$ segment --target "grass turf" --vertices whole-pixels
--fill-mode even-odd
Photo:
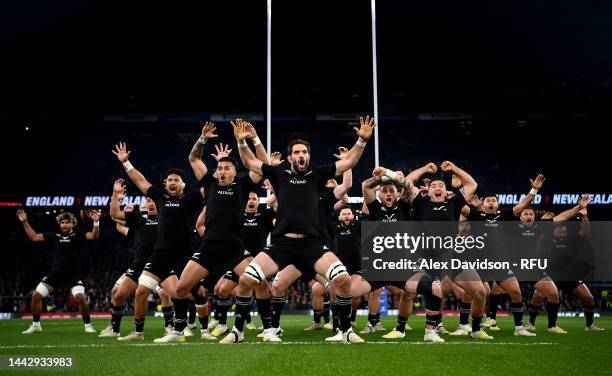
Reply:
[[[245,343],[238,345],[220,345],[213,341],[200,340],[198,336],[189,338],[185,344],[153,344],[152,340],[163,333],[163,318],[147,318],[144,341],[125,343],[112,338],[97,338],[97,334],[85,334],[81,320],[43,320],[43,332],[27,336],[20,333],[29,326],[29,321],[23,320],[0,321],[0,355],[25,356],[72,356],[76,366],[71,370],[12,371],[0,370],[0,374],[67,374],[100,375],[118,374],[139,375],[185,375],[192,374],[247,375],[295,374],[304,375],[348,374],[355,375],[441,374],[458,375],[481,373],[487,375],[530,374],[555,375],[559,374],[612,375],[612,317],[603,317],[595,320],[598,325],[609,329],[603,332],[584,332],[584,318],[559,318],[558,325],[569,331],[566,335],[552,334],[545,331],[546,315],[538,317],[536,337],[514,337],[512,317],[500,317],[498,323],[502,330],[488,332],[496,338],[492,341],[477,341],[467,337],[444,337],[447,342],[443,344],[423,343],[423,317],[410,317],[409,324],[414,328],[401,340],[386,340],[380,337],[383,333],[363,334],[366,344],[349,346],[335,343],[325,343],[324,338],[332,334],[329,330],[311,332],[302,330],[309,324],[310,317],[286,315],[282,317],[283,342],[279,344],[262,343],[253,331],[246,331]],[[121,334],[126,334],[133,329],[133,317],[124,317]],[[458,324],[458,317],[444,317],[445,326],[452,331]],[[92,320],[98,331],[107,325],[108,320]],[[394,326],[395,317],[382,319],[388,330]],[[356,332],[365,325],[365,317],[359,317]]]

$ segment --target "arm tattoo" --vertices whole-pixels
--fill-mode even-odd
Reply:
[[[190,157],[196,159],[201,159],[203,154],[203,144],[199,142],[196,142],[193,147],[190,153]]]
[[[363,182],[365,182],[367,187],[371,189],[381,184],[382,183],[382,179],[378,179],[373,177],[368,179],[367,179]]]
[[[407,177],[402,176],[397,179],[397,183],[402,186],[406,188],[410,188],[410,182],[405,178]]]

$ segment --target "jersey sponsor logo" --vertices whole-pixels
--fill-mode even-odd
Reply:
[[[446,212],[447,210],[445,205],[440,205],[442,206],[434,207],[433,207],[432,211],[444,211]]]
[[[180,203],[169,202],[165,202],[164,206],[167,207],[180,207]]]
[[[235,193],[231,190],[219,190],[218,189],[217,194],[224,195],[228,195],[233,196],[234,194]]]
[[[398,222],[398,220],[399,219],[395,218],[395,214],[386,214],[385,213],[384,218],[381,219],[381,222]]]
[[[289,180],[289,183],[297,185],[302,185],[307,183],[307,181],[308,180],[304,179],[293,178]]]
[[[341,230],[340,235],[345,235],[343,236],[351,235],[352,233],[350,229],[346,229],[348,230],[342,231]]]
[[[253,219],[249,219],[245,218],[245,222],[244,222],[241,224],[245,227],[256,227],[259,225],[255,218]]]

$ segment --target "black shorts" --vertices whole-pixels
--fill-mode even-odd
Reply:
[[[234,271],[230,270],[229,270],[224,273],[223,278],[233,282],[238,283],[239,281],[239,277]]]
[[[41,282],[49,285],[55,289],[62,287],[71,288],[78,285],[83,287],[84,285],[81,279],[81,274],[80,270],[66,270],[52,269],[46,276],[42,278]]]
[[[362,268],[361,263],[361,255],[357,252],[343,252],[341,253],[336,250],[334,253],[336,255],[346,268],[349,274],[352,275],[357,274],[361,275]]]
[[[135,282],[138,283],[138,279],[142,272],[146,263],[144,262],[133,262],[125,272],[125,276],[131,279]]]
[[[555,282],[555,283],[559,290],[563,290],[570,293],[576,288],[585,282],[581,281],[562,281],[560,282]]]
[[[159,250],[155,250],[142,270],[148,272],[158,277],[162,282],[171,275],[181,273],[189,260],[189,256],[184,253],[184,250],[170,249],[163,249]]]
[[[389,286],[394,286],[399,288],[405,291],[405,287],[406,281],[366,281],[370,284],[371,288],[371,292],[377,290],[382,287]]]
[[[191,260],[196,262],[206,269],[210,273],[221,266],[224,270],[223,272],[232,269],[247,257],[251,257],[251,254],[243,248],[241,244],[236,243],[204,241],[197,251],[191,256]]]
[[[322,239],[318,238],[290,238],[281,236],[272,238],[271,244],[265,247],[263,251],[277,264],[280,270],[289,265],[293,264],[302,274],[302,280],[308,278],[312,279],[316,273],[314,267],[315,262],[321,258],[326,253],[330,250],[324,246]]]

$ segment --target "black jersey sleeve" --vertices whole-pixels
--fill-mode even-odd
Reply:
[[[199,186],[204,188],[205,189],[205,193],[209,191],[210,190],[210,186],[216,182],[216,180],[214,177],[214,173],[213,171],[209,169],[205,175],[197,182]]]
[[[130,212],[124,213],[125,217],[126,227],[131,228],[133,232],[136,229],[137,225],[138,218],[139,212],[135,211]]]
[[[512,208],[505,208],[500,211],[500,220],[505,221],[514,221],[518,218],[514,215]]]
[[[324,187],[328,180],[335,178],[336,170],[336,166],[334,162],[333,164],[318,166],[312,169],[317,173],[317,174],[319,178],[318,186],[320,187]]]
[[[146,196],[151,198],[157,204],[162,201],[163,197],[163,193],[164,194],[162,190],[154,186],[150,186],[146,193]]]

